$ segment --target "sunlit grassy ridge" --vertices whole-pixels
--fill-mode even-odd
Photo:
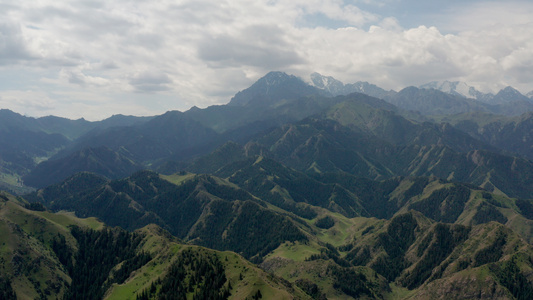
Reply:
[[[145,236],[142,246],[142,250],[149,252],[153,257],[151,261],[139,269],[123,284],[113,285],[107,294],[106,299],[135,299],[144,290],[149,289],[153,283],[158,284],[157,280],[165,277],[171,265],[180,261],[180,255],[186,251],[191,251],[203,257],[215,256],[222,263],[227,281],[226,286],[231,286],[230,293],[230,299],[242,299],[253,296],[259,289],[264,298],[275,299],[292,299],[296,296],[306,300],[305,294],[298,290],[294,290],[283,284],[283,280],[262,271],[239,255],[232,252],[220,252],[196,246],[180,244],[157,226],[148,226],[137,231]],[[194,290],[187,294],[192,297]],[[199,270],[189,270],[194,272]]]
[[[47,293],[61,296],[66,290],[70,280],[65,268],[51,249],[52,241],[59,236],[63,236],[70,247],[77,249],[76,240],[70,235],[69,226],[79,226],[100,228],[104,225],[94,218],[84,219],[76,218],[73,214],[65,213],[56,214],[44,211],[34,211],[21,207],[25,203],[10,195],[2,192],[0,204],[0,247],[1,273],[10,277],[13,287],[19,299],[39,297],[42,293]]]
[[[67,291],[71,279],[65,265],[57,259],[59,254],[50,248],[59,235],[65,238],[67,248],[80,251],[78,243],[69,230],[71,226],[79,226],[89,229],[103,230],[103,224],[93,218],[80,219],[71,213],[53,213],[45,211],[31,211],[21,206],[13,196],[5,194],[0,203],[0,253],[2,274],[16,274],[23,268],[22,274],[15,276],[10,282],[18,298],[34,298],[46,293],[60,297]],[[174,264],[179,264],[180,255],[186,251],[193,253],[201,259],[215,256],[222,263],[227,280],[225,285],[231,294],[229,299],[241,299],[254,296],[259,291],[265,297],[279,299],[308,298],[300,289],[287,286],[286,282],[261,270],[238,254],[231,252],[220,252],[197,246],[183,244],[177,239],[156,225],[150,225],[136,231],[143,238],[135,253],[149,253],[151,259],[127,276],[125,283],[114,283],[105,294],[105,299],[137,299],[141,292],[148,288],[159,279],[164,279],[170,267]],[[114,274],[122,268],[126,262],[117,263],[109,274],[111,282]],[[7,262],[20,259],[21,265],[13,265]],[[190,298],[199,287],[188,294]],[[189,269],[191,275],[198,270]],[[79,260],[76,264],[83,264]]]

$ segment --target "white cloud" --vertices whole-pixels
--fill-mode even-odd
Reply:
[[[156,71],[144,71],[136,74],[130,79],[129,83],[134,87],[135,91],[140,92],[145,92],[166,91],[170,89],[169,86],[172,82],[168,75],[164,73]]]
[[[14,90],[5,90],[0,93],[0,107],[10,109],[17,112],[21,112],[33,116],[42,116],[47,115],[55,111],[54,109],[56,105],[55,100],[51,99],[46,93],[29,90],[24,91]]]
[[[96,76],[92,76],[88,75],[83,72],[83,68],[72,68],[68,69],[63,67],[59,74],[59,78],[65,82],[72,84],[76,84],[82,86],[88,86],[93,88],[96,87],[102,87],[110,85],[110,81],[104,78]]]
[[[294,64],[301,64],[305,62],[295,51],[293,45],[286,41],[284,30],[274,25],[255,25],[244,29],[236,35],[227,35],[205,36],[197,46],[199,58],[204,61],[206,61],[215,68],[251,66],[259,67],[263,69],[275,69],[284,68]]]
[[[443,26],[447,30],[458,32],[469,31],[480,31],[488,29],[499,29],[505,27],[523,24],[527,24],[532,22],[533,6],[533,2],[526,0],[517,0],[499,1],[493,0],[491,1],[482,1],[460,2],[447,8],[445,25]]]
[[[5,1],[0,4],[0,73],[25,72],[42,75],[42,79],[16,83],[17,87],[27,85],[26,90],[36,91],[67,117],[92,112],[92,118],[102,115],[88,99],[97,99],[100,108],[107,101],[106,114],[122,113],[124,108],[135,114],[144,114],[228,102],[231,96],[271,70],[282,70],[304,77],[315,71],[335,77],[345,82],[367,81],[389,88],[399,89],[407,85],[417,85],[432,80],[462,80],[476,86],[491,89],[512,85],[526,92],[533,89],[532,79],[533,44],[532,5],[522,2],[509,2],[508,8],[499,2],[476,1],[458,6],[459,1],[452,1],[441,11],[437,10],[432,14],[441,26],[402,27],[402,17],[382,14],[388,6],[406,4],[412,5],[413,1],[385,0],[380,2],[328,0],[263,0],[259,1],[163,0],[149,2],[132,0],[96,1],[39,0],[35,1]],[[35,95],[13,93],[12,88],[0,86],[3,106],[15,96],[31,102]],[[31,111],[53,112],[52,106],[40,107],[36,105]],[[383,9],[378,13],[362,9],[364,5]],[[126,104],[124,98],[135,99]],[[320,23],[309,23],[320,18]],[[421,9],[432,4],[426,3]]]
[[[6,65],[20,63],[20,61],[29,60],[34,59],[34,57],[28,48],[21,29],[19,24],[16,24],[12,22],[0,21],[0,65]]]

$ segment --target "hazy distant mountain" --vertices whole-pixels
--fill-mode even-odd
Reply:
[[[508,86],[497,93],[492,100],[492,104],[502,104],[512,102],[531,102],[531,100],[527,97],[522,94],[517,90],[509,86]]]
[[[0,189],[4,189],[12,192],[20,192],[25,190],[19,177],[26,174],[36,166],[41,161],[53,155],[65,147],[71,142],[64,135],[50,131],[45,131],[37,119],[25,117],[8,110],[0,110]]]
[[[115,126],[128,126],[145,122],[151,117],[139,117],[116,115],[102,121],[90,122],[83,119],[73,120],[52,116],[37,118],[23,116],[19,114],[6,109],[0,109],[0,188],[15,192],[23,191],[26,186],[21,186],[20,177],[26,175],[41,162],[48,159],[67,147],[76,139],[92,130],[104,129]],[[52,178],[45,175],[43,180],[48,180]],[[55,174],[62,171],[54,170]]]
[[[452,82],[448,81],[435,81],[420,86],[421,89],[434,89],[453,95],[474,99],[492,105],[506,105],[512,103],[516,106],[524,103],[531,103],[531,96],[525,96],[515,89],[509,86],[501,90],[495,95],[491,93],[483,93],[463,82],[456,81]],[[510,111],[510,109],[502,108],[504,110]],[[530,94],[533,96],[533,90]],[[522,109],[521,112],[525,112]],[[505,114],[511,114],[510,112]]]
[[[345,84],[338,80],[330,76],[324,76],[316,72],[310,75],[311,81],[314,86],[328,92],[331,96],[346,95],[353,93],[362,93],[374,97],[382,99],[387,96],[396,93],[393,91],[387,91],[373,84],[366,82],[358,82],[350,84]]]
[[[484,102],[488,102],[495,95],[488,93],[483,93],[477,90],[473,87],[463,82],[457,81],[452,82],[448,81],[434,81],[420,86],[418,88],[425,89],[435,89],[453,95],[462,96],[466,98],[472,98]]]
[[[248,88],[237,93],[228,104],[230,106],[248,106],[252,105],[258,107],[271,106],[289,99],[296,99],[302,97],[313,95],[324,95],[324,92],[307,84],[298,77],[281,72],[270,72],[261,78]]]
[[[526,98],[527,97],[533,100],[533,91],[530,91],[530,92],[526,94]]]
[[[116,126],[129,126],[150,120],[153,117],[143,117],[116,115],[101,121],[90,122],[83,119],[72,120],[54,116],[49,116],[37,118],[23,116],[19,114],[6,109],[0,109],[0,132],[4,132],[10,129],[14,129],[25,130],[50,134],[60,134],[72,140],[77,138],[93,129],[98,128],[103,129]]]
[[[497,99],[515,99],[498,105],[492,105],[434,89],[406,88],[399,92],[389,92],[368,83],[345,84],[331,77],[323,76],[317,73],[312,74],[313,86],[294,76],[281,72],[270,72],[251,86],[235,95],[229,104],[213,106],[203,109],[195,107],[186,112],[172,111],[152,118],[140,118],[117,115],[99,122],[75,121],[54,117],[28,118],[6,110],[0,111],[0,139],[6,146],[0,152],[0,170],[4,175],[1,180],[15,185],[40,162],[63,150],[52,158],[58,161],[87,149],[104,147],[131,161],[133,165],[156,169],[163,164],[167,169],[178,170],[190,159],[206,154],[229,141],[245,144],[252,140],[264,139],[266,132],[281,132],[291,128],[290,134],[268,149],[250,147],[251,151],[270,151],[275,159],[293,166],[319,167],[325,170],[338,170],[340,157],[346,157],[347,161],[340,169],[345,171],[358,170],[358,175],[377,178],[394,174],[372,155],[354,151],[353,146],[363,143],[374,148],[362,149],[375,153],[392,146],[444,146],[460,152],[467,152],[480,149],[494,151],[488,144],[502,149],[501,143],[494,143],[468,132],[475,138],[481,138],[482,142],[474,140],[449,126],[417,123],[404,116],[416,116],[416,120],[428,120],[429,116],[439,116],[443,121],[449,115],[478,112],[516,115],[533,109],[533,102],[510,87],[493,96]],[[289,146],[294,141],[287,139],[296,132],[303,130],[316,130],[316,136],[303,148],[296,149],[299,156],[295,158],[286,156],[282,144]],[[45,163],[38,173],[63,174],[58,179],[70,175],[68,171],[84,171],[77,168],[69,168],[65,163],[60,169]],[[324,151],[301,152],[313,143],[330,146],[333,152]],[[465,85],[447,82],[447,86],[441,84],[440,89],[464,91]],[[115,174],[127,175],[121,170],[130,169],[108,164],[109,174],[101,174],[114,177],[112,169],[117,168]],[[305,128],[295,124],[314,116],[314,123]],[[26,128],[31,135],[11,131],[13,128]],[[165,163],[170,160],[181,162],[172,166]],[[319,155],[324,161],[315,161],[313,155]],[[351,96],[332,95],[348,92]],[[329,109],[342,102],[346,102],[333,110]],[[490,141],[506,139],[496,136]],[[494,135],[499,135],[496,131],[485,130]],[[519,154],[524,154],[525,148],[521,146]],[[336,122],[348,127],[341,129]],[[72,164],[80,167],[88,163]],[[329,117],[324,117],[324,113],[329,110]],[[382,97],[386,101],[378,101],[377,97]],[[37,183],[39,179],[26,181]],[[209,170],[209,162],[204,164]],[[328,134],[334,135],[325,139]]]
[[[327,92],[334,96],[339,95],[343,95],[347,94],[346,92],[345,85],[340,81],[330,76],[324,76],[316,72],[310,75],[311,82],[314,86]]]
[[[499,117],[492,115],[488,115],[476,113],[455,116],[446,120],[452,124],[457,128],[480,140],[490,144],[509,153],[513,153],[516,155],[523,156],[533,161],[533,148],[531,147],[533,140],[533,113],[529,112],[520,116],[511,118]]]
[[[64,156],[76,151],[89,147],[99,147],[103,146],[120,153],[141,164],[147,161],[154,161],[163,158],[167,158],[177,155],[194,152],[195,147],[203,146],[217,139],[218,135],[215,131],[202,125],[188,117],[184,113],[177,111],[170,111],[146,122],[130,126],[112,127],[104,129],[93,130],[80,138],[66,151],[59,155]]]
[[[75,141],[69,149],[59,155],[63,156],[87,147],[104,146],[128,156],[139,164],[152,164],[169,159],[180,161],[196,156],[208,153],[229,140],[245,143],[253,136],[260,132],[279,126],[286,123],[298,121],[307,117],[321,112],[338,100],[317,95],[311,96],[302,96],[296,93],[303,82],[295,77],[271,72],[268,77],[278,78],[275,84],[267,78],[258,81],[259,83],[241,92],[240,95],[255,95],[254,100],[242,105],[230,105],[214,106],[204,109],[194,108],[186,112],[172,111],[156,117],[144,123],[132,126],[114,127],[92,131]],[[261,86],[269,81],[272,85],[270,90],[264,90]],[[273,96],[272,92],[285,98],[266,100]],[[279,76],[290,81],[285,83]],[[235,99],[245,99],[237,95]],[[308,86],[313,91],[317,93],[316,89]],[[281,84],[279,90],[277,84]]]
[[[443,145],[459,152],[467,152],[478,149],[496,150],[487,143],[481,142],[448,124],[444,123],[440,124],[436,124],[428,122],[415,122],[407,119],[399,114],[399,110],[394,106],[382,100],[372,98],[356,97],[353,95],[344,101],[329,108],[325,113],[325,118],[337,121],[341,124],[357,131],[363,131],[385,141],[399,146],[414,145],[424,146],[437,145]]]
[[[498,94],[491,98],[490,103],[483,102],[472,98],[467,98],[458,94],[452,94],[435,89],[421,89],[414,87],[408,87],[393,95],[383,98],[401,109],[406,110],[417,111],[424,115],[442,116],[473,112],[490,112],[494,114],[498,114],[510,116],[516,116],[528,111],[533,111],[533,102],[510,87],[502,90]]]
[[[297,80],[290,88],[286,85],[281,86],[280,97],[278,100],[265,100],[271,97],[272,90],[276,90],[277,87],[272,86],[270,90],[263,90],[254,86],[239,92],[244,95],[254,94],[255,99],[262,99],[265,101],[251,101],[244,105],[224,105],[212,106],[202,109],[196,107],[184,112],[184,115],[219,133],[225,134],[234,138],[235,135],[240,135],[249,136],[263,130],[290,122],[298,121],[312,115],[322,111],[337,101],[336,99],[324,96],[322,91],[313,88],[314,94],[303,96],[298,93],[292,93],[292,89],[300,90],[301,81]],[[283,90],[289,90],[286,94]],[[288,79],[292,80],[289,76]]]
[[[454,95],[434,89],[421,89],[414,87],[407,87],[395,94],[385,98],[385,100],[395,105],[400,109],[407,110],[417,111],[425,115],[447,115],[475,111],[488,111],[487,105],[473,99],[468,99],[459,95]]]
[[[99,147],[95,148],[87,148],[62,158],[44,161],[27,175],[23,177],[25,184],[34,187],[41,188],[64,180],[73,174],[84,171],[88,172],[92,172],[112,179],[125,177],[138,170],[143,168],[142,166],[123,155],[113,151],[106,147]]]
[[[245,143],[252,136],[262,131],[290,122],[297,121],[322,111],[337,100],[323,96],[324,92],[305,83],[299,78],[280,72],[271,72],[259,80],[252,86],[238,93],[228,105],[212,106],[205,109],[193,108],[184,113],[176,111],[166,113],[160,116],[147,118],[140,118],[118,115],[99,122],[88,122],[84,120],[73,121],[55,117],[48,117],[37,119],[24,117],[6,110],[1,112],[5,115],[0,121],[0,130],[11,128],[26,128],[40,132],[59,132],[74,140],[65,142],[51,149],[45,148],[39,154],[43,161],[55,154],[58,150],[65,149],[60,153],[52,158],[56,160],[64,158],[89,147],[105,147],[133,160],[135,164],[151,165],[161,163],[166,159],[182,160],[195,156],[207,153],[228,140],[232,140]],[[29,162],[21,169],[5,171],[24,175],[36,165],[33,161],[36,155],[31,155],[24,160]],[[23,141],[35,144],[39,139],[27,137]],[[29,153],[25,147],[9,153]],[[65,173],[68,167],[61,170],[48,170],[66,175],[73,175]],[[5,132],[6,144],[13,140],[10,134]],[[11,164],[12,159],[4,164],[7,168],[8,163],[15,167],[24,161],[20,160],[15,164]],[[26,183],[35,183],[39,180],[30,180]],[[7,153],[3,160],[8,158]]]

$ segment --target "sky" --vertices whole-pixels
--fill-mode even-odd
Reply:
[[[309,75],[314,72],[333,77],[345,83],[366,81],[387,89],[399,90],[408,86],[417,86],[432,81],[463,81],[484,92],[493,92],[510,85],[525,94],[533,90],[533,0],[492,1],[424,0],[232,0],[103,0],[0,0],[0,108],[35,117],[54,115],[74,119],[101,120],[115,114],[136,115],[157,115],[169,110],[185,111],[193,106],[203,107],[227,103],[235,93],[246,88],[270,71],[281,71],[309,80]]]

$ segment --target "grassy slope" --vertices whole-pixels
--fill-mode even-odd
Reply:
[[[24,208],[16,198],[3,192],[0,192],[4,197],[0,203],[0,258],[2,274],[12,278],[12,285],[19,299],[32,299],[39,296],[38,290],[46,291],[47,290],[53,294],[62,295],[70,279],[64,268],[50,248],[51,240],[59,234],[64,236],[71,247],[76,248],[76,242],[67,227],[71,225],[85,226],[98,229],[104,225],[93,218],[83,219],[76,218],[73,214],[65,213],[54,214],[47,212],[32,211]]]
[[[342,298],[347,296],[334,288],[332,279],[326,276],[328,263],[333,265],[333,261],[305,261],[312,255],[317,255],[326,249],[327,244],[337,247],[344,246],[351,243],[372,243],[367,235],[374,236],[385,231],[387,221],[370,218],[347,218],[340,214],[331,212],[323,208],[313,207],[318,212],[318,216],[311,220],[304,220],[306,224],[299,227],[307,233],[311,240],[307,243],[297,243],[285,242],[267,256],[262,266],[267,270],[294,283],[298,280],[308,279],[317,284],[321,291],[331,298]],[[521,215],[513,199],[494,194],[489,194],[481,190],[470,190],[461,212],[458,216],[456,223],[468,226],[476,225],[475,216],[483,205],[489,205],[508,219],[506,225],[526,239],[531,239],[532,221],[526,219]],[[390,195],[391,201],[390,205],[395,205],[394,201],[401,201],[400,208],[397,214],[408,212],[411,204],[426,200],[436,191],[455,188],[457,184],[433,179],[423,188],[422,192],[409,199],[403,199],[403,194],[410,189],[413,184],[411,180],[407,179],[402,181]],[[387,298],[392,299],[427,296],[427,288],[433,286],[434,280],[415,290],[409,290],[399,284],[392,282],[389,286],[391,292],[381,295]],[[457,276],[455,268],[448,269],[446,277],[438,280],[450,285],[454,285],[455,280],[469,280],[473,278],[490,278],[483,274],[484,267],[471,268]],[[449,258],[447,263],[457,264],[457,259],[463,257],[462,251],[473,254],[483,248],[483,244],[473,236],[465,245],[476,244],[475,248],[463,249],[464,245],[455,250],[453,259]],[[317,228],[314,223],[325,216],[331,216],[335,221],[335,225],[327,229]],[[419,220],[424,223],[424,228],[429,228],[432,223],[429,219]],[[494,281],[495,289],[506,290]],[[414,267],[419,258],[415,258],[410,267]],[[445,208],[449,203],[443,202],[440,209]],[[339,251],[342,258],[347,252]],[[473,290],[478,291],[483,287],[474,287]],[[279,208],[269,205],[274,211]],[[489,225],[478,226],[482,228]]]
[[[156,226],[150,225],[138,230],[146,235],[141,249],[152,254],[153,258],[151,261],[133,273],[131,277],[123,284],[117,285],[115,283],[107,293],[106,299],[136,299],[136,295],[151,285],[158,278],[162,278],[167,273],[168,269],[180,252],[189,249],[196,251],[211,253],[215,253],[223,264],[226,272],[226,277],[232,286],[230,299],[243,299],[254,295],[259,289],[265,299],[291,299],[295,298],[306,299],[307,295],[298,289],[294,289],[284,285],[284,281],[265,272],[255,266],[236,253],[227,251],[221,252],[197,246],[179,244],[177,240],[173,238]]]
[[[444,299],[452,293],[459,295],[472,295],[482,293],[488,296],[509,296],[510,293],[489,270],[489,265],[500,266],[514,256],[525,257],[519,267],[524,274],[531,274],[532,265],[529,261],[533,256],[533,249],[522,237],[499,223],[492,222],[474,226],[465,241],[454,247],[452,252],[445,257],[443,261],[434,266],[430,276],[435,276],[420,287],[410,290],[402,286],[401,281],[388,282],[389,291],[382,294],[385,299],[418,299],[437,298]],[[332,259],[307,260],[312,255],[318,254],[326,249],[326,242],[339,249],[340,258],[345,257],[348,252],[341,251],[344,245],[351,243],[355,245],[369,245],[377,250],[381,247],[377,243],[380,235],[384,234],[390,221],[367,218],[349,218],[323,210],[318,217],[306,223],[316,235],[307,244],[293,243],[284,243],[265,258],[261,266],[265,269],[294,283],[303,279],[307,279],[316,284],[322,292],[332,299],[349,299],[347,295],[334,288],[334,282],[328,274],[328,265],[335,265]],[[410,266],[399,275],[399,280],[404,280],[419,263],[423,266],[426,256],[431,255],[425,252],[417,253],[427,248],[419,249],[427,232],[434,232],[436,223],[415,213],[418,224],[416,240],[406,249],[405,258]],[[498,256],[487,263],[481,261],[481,253],[490,249],[500,235],[505,237],[505,243],[502,247],[502,255]],[[313,221],[325,215],[332,217],[335,221],[335,225],[327,230],[315,227]],[[369,267],[364,266],[357,269],[361,272],[374,273]],[[382,255],[379,251],[373,253],[373,258]],[[374,279],[374,284],[379,285],[382,281]],[[463,283],[469,283],[467,287],[460,288]],[[533,280],[532,275],[527,275],[529,281]],[[430,245],[439,241],[430,241]]]
[[[291,242],[287,242],[281,245],[267,256],[261,266],[266,270],[284,278],[294,284],[297,280],[309,280],[317,285],[321,292],[325,294],[330,299],[351,299],[353,298],[334,288],[334,281],[329,275],[328,268],[335,265],[332,260],[307,260],[313,255],[317,255],[326,249],[326,243],[338,247],[354,241],[361,238],[362,233],[369,227],[380,227],[384,225],[384,220],[358,217],[354,218],[348,218],[340,214],[316,207],[320,212],[318,216],[312,220],[306,220],[308,227],[300,227],[308,232],[311,238],[308,243]],[[335,225],[327,229],[319,228],[314,225],[315,221],[326,216],[331,216],[335,221]],[[356,272],[369,273],[374,274],[375,272],[366,267],[358,267]],[[379,280],[375,281],[376,286],[383,283]],[[345,252],[340,251],[342,256]],[[370,279],[374,276],[368,276]]]
[[[31,193],[34,189],[23,185],[22,182],[21,176],[7,170],[3,170],[0,164],[0,189],[9,191],[13,193],[20,194]]]
[[[166,180],[174,184],[179,185],[186,181],[193,179],[196,175],[197,174],[189,173],[183,173],[185,174],[161,175],[160,176],[161,178]]]
[[[334,263],[330,260],[321,260],[305,261],[312,255],[319,254],[326,249],[328,243],[335,248],[349,244],[373,244],[372,239],[386,231],[387,221],[373,218],[349,218],[322,208],[314,207],[318,214],[315,218],[298,225],[310,238],[309,243],[284,243],[267,256],[263,265],[269,271],[293,283],[300,279],[306,279],[316,282],[322,292],[333,298],[342,298],[347,296],[334,288],[332,279],[328,276],[328,266]],[[167,236],[162,235],[157,228],[150,226],[141,230],[152,232],[143,245],[145,251],[156,253],[156,258],[135,272],[130,279],[121,285],[115,285],[108,294],[110,299],[134,299],[137,293],[148,286],[157,278],[164,275],[168,267],[178,253],[184,249],[205,249],[200,247],[181,245]],[[232,295],[236,298],[245,295],[251,296],[260,288],[262,294],[274,297],[289,298],[291,293],[302,293],[297,288],[290,291],[280,280],[270,276],[256,268],[239,256],[229,252],[215,252],[225,264],[227,275],[233,286]],[[457,219],[457,224],[474,225],[473,218],[482,203],[488,203],[508,219],[507,225],[523,235],[531,236],[531,221],[518,214],[514,199],[492,194],[488,199],[486,193],[480,190],[471,190],[462,212]],[[36,212],[28,211],[15,204],[16,199],[11,196],[12,203],[8,202],[3,205],[12,209],[4,211],[15,221],[21,223],[24,230],[44,240],[50,240],[49,228],[42,230],[39,219],[45,219],[47,224],[58,230],[72,224],[84,225],[96,228],[102,225],[93,219],[81,220],[68,213],[53,214],[46,212]],[[451,267],[447,269],[444,277],[424,284],[421,288],[410,291],[395,283],[390,284],[391,292],[381,295],[387,298],[421,297],[436,282],[453,285],[454,280],[466,280],[470,278],[489,278],[482,274],[485,267],[470,267],[466,270],[459,272]],[[409,199],[403,199],[403,207],[398,213],[407,212],[409,205],[425,200],[434,192],[444,188],[451,188],[456,184],[434,180],[427,184],[421,193]],[[453,254],[456,258],[450,259],[449,265],[454,266],[460,257],[466,258],[460,251],[473,254],[484,247],[481,239],[472,239]],[[391,198],[398,198],[411,188],[412,183],[406,179],[390,194]],[[178,185],[193,178],[194,174],[163,176],[166,180]],[[335,220],[334,226],[327,229],[318,228],[315,223],[318,219],[328,216]],[[371,275],[375,273],[367,266],[357,267],[358,272],[367,273]],[[413,266],[418,260],[412,253],[421,240],[418,240],[410,250]],[[427,220],[421,220],[425,229],[430,228],[431,222]],[[218,179],[222,185],[235,185],[222,179]],[[268,203],[269,208],[280,212],[284,211]],[[340,250],[340,257],[344,257],[348,251]],[[484,234],[484,238],[490,242],[490,235]],[[375,281],[376,285],[383,283],[380,279]],[[29,218],[23,217],[24,213],[33,216]],[[242,274],[244,280],[238,280]]]
[[[491,206],[491,208],[501,213],[507,220],[504,224],[520,235],[530,243],[533,243],[533,221],[526,218],[521,214],[519,209],[516,204],[516,199],[507,197],[496,193],[488,193],[484,191],[472,189],[468,198],[456,220],[455,223],[470,226],[476,225],[475,216],[483,206]],[[436,180],[430,182],[424,189],[422,193],[410,199],[400,208],[396,214],[399,214],[408,212],[412,204],[428,199],[434,192],[439,190],[453,187],[455,183],[444,183]],[[405,180],[389,195],[393,198],[399,197],[409,188],[404,185],[409,185],[409,180]],[[444,201],[440,208],[444,209],[447,205]]]
[[[3,193],[4,197],[0,203],[0,257],[2,274],[9,276],[19,299],[32,299],[39,296],[38,290],[48,291],[53,295],[60,297],[65,291],[70,279],[64,268],[50,248],[51,240],[59,234],[64,236],[69,245],[76,250],[77,244],[67,226],[75,225],[95,229],[102,229],[104,225],[93,218],[85,219],[76,218],[74,214],[64,212],[56,213],[32,211],[20,206],[15,197]],[[138,230],[146,236],[138,250],[150,252],[153,259],[139,269],[131,273],[130,278],[123,284],[114,284],[106,294],[108,299],[135,299],[137,294],[158,278],[164,276],[179,253],[186,249],[217,255],[224,266],[227,277],[232,286],[230,299],[240,299],[253,296],[259,289],[264,298],[275,299],[308,299],[307,295],[296,287],[292,287],[285,281],[261,270],[236,253],[230,252],[220,252],[197,246],[184,245],[157,226],[150,225]],[[15,265],[9,262],[15,261],[20,262]],[[119,263],[115,268],[121,268]],[[51,286],[57,286],[56,290]]]
[[[445,269],[441,278],[424,284],[410,295],[409,299],[449,299],[450,294],[460,295],[465,298],[498,299],[509,299],[513,298],[510,291],[502,285],[499,279],[491,269],[502,266],[514,258],[518,258],[519,264],[522,274],[526,274],[531,285],[532,277],[531,273],[532,269],[531,260],[533,253],[532,247],[514,233],[500,224],[493,222],[492,223],[479,225],[474,227],[465,243],[456,248],[441,265]],[[480,265],[480,253],[488,249],[491,254],[502,251],[500,255],[496,255],[489,263]],[[500,249],[492,247],[497,239],[505,236],[505,243]]]

